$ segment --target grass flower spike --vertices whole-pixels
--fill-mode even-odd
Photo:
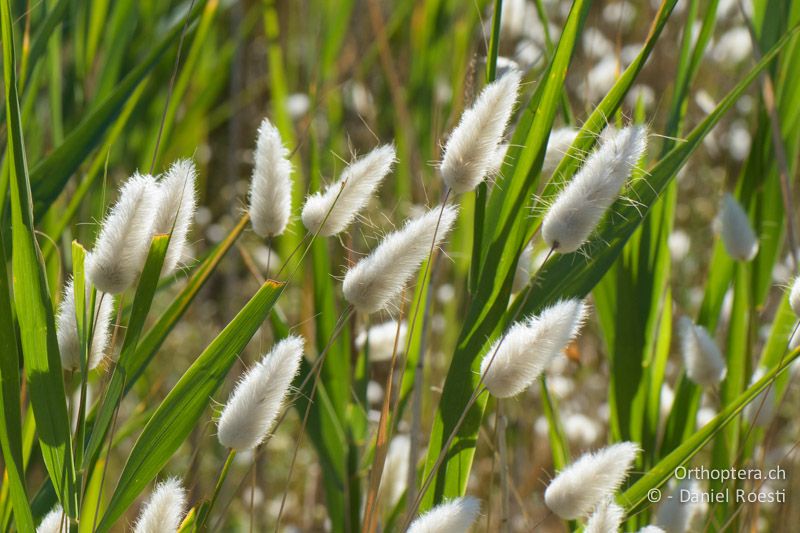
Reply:
[[[789,300],[791,308],[795,315],[800,316],[800,276],[798,276],[793,282],[790,292]]]
[[[687,375],[694,383],[703,386],[712,386],[722,381],[725,377],[727,370],[725,360],[716,343],[705,328],[694,324],[688,318],[683,317],[680,322],[680,329],[682,353]]]
[[[631,126],[618,131],[610,138],[604,141],[598,149],[590,155],[581,169],[559,195],[544,217],[542,224],[542,235],[547,245],[560,253],[568,253],[576,251],[586,240],[597,225],[603,215],[619,194],[621,188],[641,158],[646,148],[647,132],[645,126]]]
[[[135,174],[122,187],[119,199],[105,219],[93,250],[86,257],[86,270],[88,279],[101,291],[112,294],[121,293],[130,287],[137,279],[143,267],[151,243],[154,214],[156,182],[152,176]]]
[[[751,225],[747,214],[739,203],[730,193],[726,193],[723,198],[720,216],[720,231],[722,240],[726,250],[731,257],[739,261],[751,261],[757,253],[759,248],[758,239]]]
[[[282,234],[285,230],[291,214],[291,179],[292,165],[288,158],[289,152],[284,146],[278,129],[265,118],[259,127],[254,155],[254,165],[249,193],[249,211],[254,231],[262,237],[270,237]]]
[[[612,498],[608,498],[597,506],[595,510],[589,518],[584,529],[584,533],[616,533],[619,529],[622,521],[625,516],[625,510],[615,503]]]
[[[197,206],[197,199],[195,182],[197,173],[193,162],[187,159],[178,161],[172,165],[166,174],[158,183],[156,193],[158,200],[153,226],[153,234],[171,234],[169,245],[165,256],[161,274],[165,276],[172,274],[175,270],[184,254],[188,235]]]
[[[68,533],[69,529],[69,523],[65,521],[62,505],[58,504],[45,515],[36,530],[36,533]]]
[[[564,519],[571,520],[586,516],[602,501],[613,494],[622,483],[639,451],[639,447],[633,442],[621,442],[582,456],[576,461],[568,466],[553,479],[545,491],[545,502],[548,508]]]
[[[56,318],[58,343],[63,370],[76,371],[80,370],[81,346],[76,314],[73,281],[71,278],[64,287],[63,298],[60,304]],[[114,299],[112,295],[98,292],[96,296],[96,309],[93,317],[93,332],[89,357],[87,363],[88,370],[94,369],[102,360],[110,340],[109,327],[112,319],[114,307]],[[86,289],[85,304],[88,310],[90,303],[90,288],[87,284]]]
[[[244,374],[231,394],[223,410],[218,423],[218,439],[223,446],[237,450],[247,450],[258,446],[270,432],[276,420],[291,383],[299,368],[304,346],[303,338],[291,336],[276,344],[268,354],[257,364]]]
[[[407,222],[403,228],[388,235],[370,255],[360,261],[348,271],[344,278],[343,289],[345,299],[359,311],[366,313],[372,313],[385,309],[391,301],[397,298],[405,285],[429,253],[435,234],[437,245],[447,236],[457,217],[458,209],[452,205],[443,207],[435,207],[419,218]]]
[[[484,356],[481,365],[481,372],[486,386],[493,395],[499,398],[513,397],[523,391],[535,381],[554,357],[558,355],[575,336],[583,323],[586,312],[585,304],[580,300],[572,299],[559,302],[544,310],[538,315],[512,325],[507,333],[495,342]]]
[[[134,527],[134,533],[172,533],[177,531],[186,512],[187,494],[180,481],[175,478],[170,478],[157,485],[141,512]]]
[[[514,108],[522,75],[517,71],[512,71],[485,87],[472,107],[464,112],[459,123],[451,133],[445,147],[440,170],[445,183],[453,192],[458,194],[470,191],[482,182],[496,164],[496,153]]]
[[[306,228],[323,236],[332,236],[345,230],[365,206],[384,178],[390,171],[396,159],[396,151],[393,145],[382,145],[346,167],[338,181],[326,187],[323,192],[318,192],[308,197],[302,211],[302,221]]]
[[[455,499],[438,505],[416,519],[410,526],[406,533],[466,533],[475,521],[480,511],[480,502],[476,499],[468,496]]]

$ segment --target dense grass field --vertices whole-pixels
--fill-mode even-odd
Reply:
[[[795,212],[800,140],[800,3],[790,0],[172,0],[0,0],[4,104],[0,110],[0,360],[1,530],[18,532],[195,531],[367,532],[694,531],[792,531],[800,521],[800,435],[797,382],[800,238]]]

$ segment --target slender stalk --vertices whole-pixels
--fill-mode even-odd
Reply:
[[[211,498],[207,507],[201,512],[202,516],[199,517],[198,529],[201,530],[204,528],[208,518],[217,500],[222,487],[225,481],[236,454],[236,450],[230,449],[226,459],[217,477],[217,481]]]

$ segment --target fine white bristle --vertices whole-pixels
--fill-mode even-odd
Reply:
[[[493,396],[503,398],[515,396],[530,386],[543,371],[551,360],[560,353],[578,332],[584,320],[586,312],[585,304],[581,300],[573,299],[559,302],[541,312],[539,316],[534,316],[512,325],[505,336],[497,340],[482,358],[481,369],[485,384]]]
[[[679,324],[681,340],[682,353],[687,375],[694,383],[703,386],[712,386],[722,381],[725,377],[727,369],[725,360],[715,341],[704,327],[693,324],[691,320],[686,317],[682,317]]]
[[[74,371],[80,370],[81,346],[76,314],[74,288],[74,280],[70,278],[64,288],[63,295],[56,318],[57,336],[63,370]],[[93,325],[93,332],[90,351],[87,365],[89,370],[96,368],[103,358],[110,340],[110,333],[109,328],[113,314],[114,306],[114,297],[110,294],[104,294],[98,291],[96,295],[95,313],[92,317]],[[86,295],[84,301],[85,308],[90,309],[90,286],[86,284]]]
[[[579,130],[569,127],[564,127],[551,131],[546,148],[545,156],[542,168],[542,173],[549,176],[555,170],[574,141]]]
[[[420,217],[406,223],[403,228],[387,235],[371,254],[360,261],[347,272],[343,284],[343,292],[346,300],[360,312],[371,313],[385,309],[390,302],[398,298],[402,289],[429,253],[435,236],[435,246],[441,242],[449,232],[457,217],[458,209],[452,205],[443,207],[435,207]]]
[[[318,232],[322,236],[329,236],[337,234],[345,230],[365,206],[384,178],[390,171],[396,159],[396,151],[393,145],[382,145],[346,167],[338,181],[326,187],[324,191],[313,194],[308,197],[302,211],[302,222],[310,232]]]
[[[140,513],[134,528],[134,533],[172,533],[177,531],[186,512],[187,494],[180,481],[176,478],[168,478],[157,485]]]
[[[278,129],[265,117],[258,130],[251,184],[249,192],[249,212],[254,231],[263,238],[282,234],[285,230],[291,214],[291,179],[292,165],[288,158],[289,152],[283,143]]]
[[[187,248],[187,238],[197,206],[196,187],[196,171],[194,163],[189,159],[176,161],[158,183],[156,192],[157,204],[153,226],[153,234],[171,234],[169,245],[163,263],[161,275],[167,276],[173,273],[177,267]]]
[[[727,193],[723,197],[720,215],[720,231],[722,240],[726,250],[731,257],[740,261],[751,261],[757,253],[759,248],[758,239],[743,208],[731,194]]]
[[[791,308],[795,315],[800,316],[800,276],[798,276],[793,282],[790,292],[789,300]]]
[[[440,170],[445,183],[456,194],[470,191],[482,182],[496,164],[497,158],[496,154],[516,102],[521,76],[518,71],[510,71],[501,78],[487,85],[480,94],[472,107],[464,112],[459,123],[451,133],[445,147]]]
[[[263,359],[244,374],[229,397],[218,422],[218,439],[223,446],[237,450],[249,450],[259,445],[269,434],[278,416],[293,379],[298,372],[303,352],[304,342],[302,338],[295,336],[290,336],[275,345]]]
[[[705,516],[708,506],[703,499],[707,494],[696,480],[685,480],[672,490],[668,497],[663,498],[656,515],[656,525],[667,533],[682,533],[690,531],[701,531],[705,529]]]
[[[416,519],[410,526],[406,533],[466,533],[475,521],[480,511],[480,503],[477,499],[467,496],[448,501],[438,505]]]
[[[152,176],[135,174],[125,182],[121,189],[119,199],[104,220],[93,250],[86,256],[86,277],[101,291],[112,294],[121,293],[131,286],[137,279],[143,267],[151,242],[154,215],[156,182]]]
[[[545,492],[545,502],[548,508],[564,519],[571,520],[586,516],[600,502],[611,495],[620,487],[639,451],[639,447],[633,442],[621,442],[599,450],[593,453],[586,453],[556,476],[548,486]]]
[[[597,506],[592,514],[589,518],[584,529],[584,533],[616,533],[619,529],[625,514],[624,509],[615,503],[612,498],[608,498]]]
[[[621,188],[641,158],[646,148],[647,132],[645,126],[631,126],[618,131],[602,143],[598,149],[591,154],[581,169],[559,195],[545,216],[542,225],[542,234],[545,241],[551,248],[560,253],[574,252],[584,243],[596,226],[605,212],[617,197]]]
[[[406,340],[407,328],[405,321],[402,322],[399,327],[399,335],[397,321],[391,320],[380,324],[370,327],[368,331],[363,331],[357,336],[355,342],[358,349],[368,348],[368,357],[370,362],[381,362],[390,360],[395,350],[395,340],[397,356],[404,353]]]
[[[70,528],[69,526],[69,522],[65,520],[62,506],[58,503],[52,510],[47,513],[40,523],[36,530],[36,533],[68,533]]]

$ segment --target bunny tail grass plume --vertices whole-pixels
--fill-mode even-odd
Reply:
[[[356,337],[355,342],[356,346],[359,350],[367,348],[370,362],[384,362],[390,360],[395,352],[395,343],[397,355],[404,353],[407,331],[407,325],[405,321],[401,322],[399,326],[399,335],[397,321],[391,320],[386,322],[370,327],[368,331],[363,331]]]
[[[459,123],[451,133],[445,147],[440,170],[445,183],[456,194],[473,190],[497,165],[497,151],[514,108],[522,75],[517,71],[511,71],[485,87],[472,107],[464,112]]]
[[[140,274],[147,256],[152,236],[156,183],[152,176],[135,174],[122,185],[119,199],[104,220],[93,250],[88,255],[86,261],[87,278],[101,291],[112,294],[122,293],[135,282]]]
[[[40,523],[36,530],[36,533],[69,533],[69,523],[65,521],[62,505],[58,504],[52,510],[47,513]]]
[[[275,345],[269,353],[257,364],[245,373],[236,386],[223,410],[218,423],[218,439],[223,446],[237,450],[247,450],[258,446],[266,437],[273,427],[293,379],[298,371],[303,353],[304,343],[302,337],[290,336]]]
[[[725,360],[716,343],[705,328],[695,324],[686,317],[682,317],[679,323],[682,353],[687,375],[694,383],[703,386],[712,386],[722,381],[725,377],[727,369]]]
[[[639,446],[631,442],[623,442],[608,446],[593,453],[585,454],[558,474],[548,486],[545,492],[545,502],[548,508],[564,519],[571,520],[588,515],[599,502],[610,496],[617,490],[625,478],[639,450]]]
[[[721,237],[726,250],[733,259],[741,261],[749,261],[753,259],[759,250],[759,242],[746,213],[742,207],[730,193],[725,193],[722,202],[719,220]]]
[[[169,478],[157,484],[149,499],[145,504],[134,526],[134,533],[171,533],[177,531],[183,518],[187,501],[187,494],[180,481],[176,478]]]
[[[543,371],[551,360],[560,353],[578,332],[585,318],[586,312],[585,304],[580,300],[572,299],[559,302],[541,312],[539,316],[534,316],[512,325],[506,334],[495,342],[484,356],[481,365],[481,372],[486,386],[494,397],[505,398],[515,396],[530,386]]]
[[[323,236],[332,236],[345,230],[365,206],[381,182],[390,171],[396,159],[396,151],[393,145],[382,145],[346,167],[338,181],[326,187],[324,191],[313,194],[308,197],[302,211],[302,222],[308,230]]]
[[[512,286],[512,293],[518,293],[527,285],[531,277],[533,254],[533,247],[531,242],[522,251],[518,261]]]
[[[589,518],[584,529],[584,533],[616,533],[619,529],[625,514],[624,509],[615,503],[612,498],[608,498],[599,504]]]
[[[156,192],[158,200],[153,226],[153,234],[171,234],[169,246],[165,256],[161,274],[165,276],[172,274],[177,267],[186,247],[187,238],[197,206],[196,187],[196,171],[194,163],[189,159],[176,161],[158,183]]]
[[[419,218],[407,222],[403,228],[387,235],[384,239],[370,255],[360,261],[346,273],[343,284],[344,298],[360,312],[371,313],[385,309],[390,302],[398,297],[402,289],[430,252],[432,240],[436,237],[435,245],[439,244],[449,232],[457,218],[458,210],[455,206],[434,207]]]
[[[551,248],[561,253],[574,252],[583,244],[597,225],[603,215],[619,194],[621,188],[641,158],[646,148],[647,140],[647,129],[643,126],[631,126],[620,130],[604,141],[589,157],[581,169],[561,192],[543,219],[542,234],[545,241]]]
[[[383,505],[388,508],[393,507],[400,499],[406,489],[407,478],[409,465],[410,444],[410,438],[406,435],[398,435],[393,438],[389,444],[385,462],[384,470],[380,480],[379,491],[381,492]]]
[[[556,168],[576,138],[578,130],[570,127],[564,127],[551,131],[547,145],[542,169],[542,173],[549,176]]]
[[[656,515],[656,525],[667,533],[683,533],[689,531],[702,531],[706,529],[705,515],[709,505],[702,499],[706,493],[696,480],[684,480],[672,490],[669,497],[663,498]]]
[[[410,526],[406,533],[466,533],[475,521],[480,511],[480,502],[474,498],[466,496],[442,503],[417,518]]]
[[[258,129],[256,148],[254,154],[254,165],[249,195],[249,212],[254,231],[263,238],[280,235],[285,231],[291,212],[291,177],[292,167],[288,158],[289,152],[284,146],[278,129],[265,118]]]
[[[791,289],[789,298],[790,306],[795,315],[800,316],[800,276],[798,276],[793,282]]]
[[[63,297],[56,316],[57,336],[63,370],[75,371],[80,370],[81,346],[76,314],[74,292],[74,280],[70,278],[64,288]],[[91,318],[93,322],[93,332],[90,352],[87,364],[89,370],[95,369],[102,360],[109,343],[110,337],[109,328],[113,314],[114,306],[113,295],[96,292],[96,309],[94,314]],[[86,288],[85,306],[88,310],[90,303],[90,287],[87,283]]]

